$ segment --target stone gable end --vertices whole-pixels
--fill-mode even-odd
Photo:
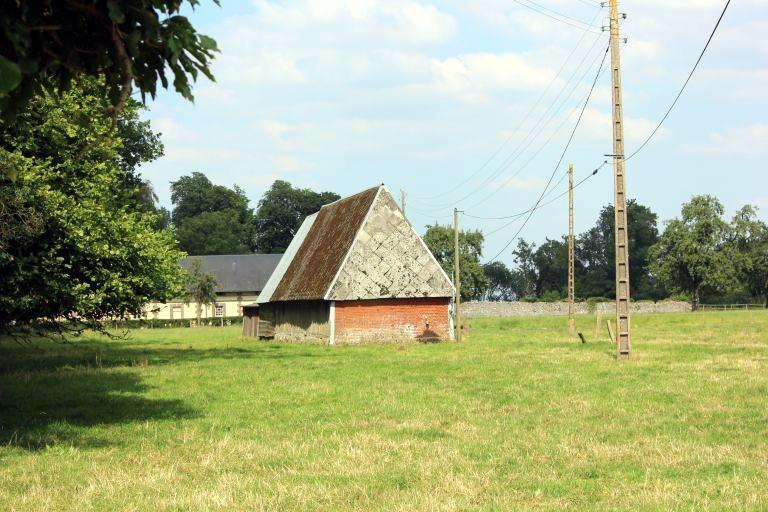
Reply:
[[[329,294],[329,299],[339,301],[365,299],[431,297],[449,297],[453,293],[451,284],[403,215],[391,195],[383,189],[372,206],[368,218],[353,245],[349,256]]]

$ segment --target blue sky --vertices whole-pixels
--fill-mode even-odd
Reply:
[[[167,156],[142,168],[143,175],[153,183],[163,204],[169,206],[168,182],[193,171],[202,171],[218,184],[243,186],[253,205],[276,178],[298,185],[347,195],[383,182],[396,194],[403,188],[408,194],[407,215],[420,232],[428,222],[450,223],[454,205],[476,216],[505,216],[528,208],[536,201],[556,165],[608,42],[598,27],[607,24],[607,12],[594,0],[445,0],[298,0],[268,1],[222,0],[222,6],[204,5],[189,15],[196,27],[217,40],[222,52],[213,67],[217,82],[198,82],[193,105],[170,91],[162,91],[145,115],[162,134]],[[629,196],[651,207],[664,220],[677,216],[681,204],[695,194],[715,194],[724,202],[729,216],[745,202],[758,205],[763,219],[768,219],[768,181],[765,162],[768,152],[768,0],[735,0],[688,90],[655,139],[627,165]],[[628,42],[622,49],[627,153],[631,152],[655,126],[684,80],[722,9],[722,0],[626,0],[619,8],[628,15],[621,29]],[[581,125],[555,178],[556,182],[573,161],[577,180],[594,170],[611,150],[609,72],[600,78]],[[576,191],[576,228],[579,233],[593,225],[600,209],[613,200],[612,170],[608,165]],[[537,211],[520,235],[536,242],[562,235],[567,229],[567,206],[565,198]],[[462,218],[463,225],[487,232],[485,256],[492,257],[512,239],[520,224]],[[542,10],[575,20],[573,26],[542,15]],[[512,264],[508,250],[498,258]],[[550,198],[566,189],[563,181]]]

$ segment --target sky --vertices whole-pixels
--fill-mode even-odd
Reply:
[[[567,196],[537,210],[521,231],[522,221],[481,220],[470,217],[505,217],[531,208],[555,173],[548,202],[566,190],[565,172],[572,162],[576,182],[590,174],[612,153],[610,79],[608,58],[568,150],[558,165],[607,47],[608,10],[594,0],[221,0],[221,8],[205,0],[195,11],[185,12],[199,31],[216,38],[221,51],[212,68],[217,82],[197,81],[192,104],[174,92],[161,90],[144,115],[163,138],[166,156],[141,168],[142,175],[151,181],[163,205],[170,206],[169,182],[199,170],[217,184],[242,186],[254,206],[276,178],[298,186],[349,195],[383,182],[395,196],[406,191],[406,214],[420,233],[431,223],[451,224],[454,206],[463,211],[461,226],[486,232],[484,260],[495,258],[512,265],[516,234],[536,243],[567,233]],[[734,0],[681,101],[652,141],[627,164],[627,195],[657,212],[662,223],[678,215],[682,204],[697,194],[715,194],[724,203],[728,217],[747,202],[761,208],[760,217],[768,220],[768,0]],[[656,126],[682,85],[722,10],[725,0],[627,0],[621,3],[622,35],[628,39],[621,47],[626,153],[631,153]],[[575,190],[575,222],[577,234],[593,226],[601,208],[613,201],[613,175],[609,164]]]

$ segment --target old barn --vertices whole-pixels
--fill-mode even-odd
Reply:
[[[453,285],[422,240],[409,223],[385,186],[378,186],[324,206],[305,220],[257,300],[260,320],[265,332],[277,339],[306,339],[332,343],[349,343],[447,339],[452,336],[450,309]]]

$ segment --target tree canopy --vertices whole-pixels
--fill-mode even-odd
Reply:
[[[576,247],[578,294],[585,297],[615,297],[615,239],[614,235],[615,217],[613,205],[607,205],[601,211],[595,226],[578,237]],[[659,299],[664,293],[652,279],[649,270],[649,250],[659,239],[657,223],[657,215],[649,208],[630,198],[627,205],[629,247],[630,289],[632,299]]]
[[[181,248],[186,252],[193,255],[216,254],[240,254],[250,251],[252,244],[252,231],[253,213],[249,206],[249,201],[243,190],[236,185],[232,188],[214,184],[201,172],[194,172],[188,176],[183,176],[171,183],[171,198],[173,203],[172,218]]]
[[[488,283],[485,298],[490,301],[510,301],[517,300],[524,295],[524,282],[522,277],[522,273],[518,270],[511,270],[502,262],[496,261],[483,265],[483,271],[486,277]]]
[[[138,208],[125,191],[126,170],[121,165],[122,140],[116,137],[101,137],[114,129],[110,120],[103,116],[104,97],[99,92],[100,83],[94,81],[72,89],[56,98],[44,95],[33,98],[28,110],[12,125],[0,125],[0,163],[14,179],[0,178],[3,218],[10,223],[2,232],[0,245],[0,333],[58,330],[81,324],[99,329],[99,321],[107,316],[122,318],[140,313],[147,301],[168,299],[179,293],[182,275],[178,262],[181,255],[169,230],[155,230],[157,215]],[[93,141],[83,152],[83,141]]]
[[[693,309],[698,309],[702,290],[706,288],[718,292],[725,292],[734,287],[737,281],[734,263],[734,251],[729,242],[731,230],[729,224],[723,220],[724,208],[722,204],[717,198],[707,195],[698,195],[682,206],[681,218],[671,220],[667,225],[658,243],[650,249],[651,271],[659,279],[672,291],[691,294]]]
[[[109,107],[99,113],[110,112],[115,121],[135,85],[144,99],[147,94],[154,98],[159,84],[168,89],[170,72],[175,90],[189,100],[193,99],[190,82],[202,74],[213,80],[209,65],[218,49],[214,40],[197,32],[186,17],[178,14],[185,4],[195,8],[199,0],[37,0],[33,1],[7,1],[0,4],[0,112],[7,121],[24,108],[34,96],[45,91],[56,94],[67,91],[75,79],[82,76],[103,77],[108,90]]]
[[[732,241],[735,254],[735,266],[741,280],[751,297],[762,298],[764,305],[768,309],[768,225],[757,218],[757,209],[748,204],[738,211],[732,222]]]
[[[316,212],[324,205],[340,199],[338,194],[331,192],[316,192],[309,189],[294,188],[290,183],[277,179],[259,202],[254,219],[254,250],[261,253],[283,253],[286,249],[306,217]]]
[[[241,223],[233,214],[231,210],[206,212],[185,220],[177,227],[176,234],[184,251],[191,255],[222,254],[243,254],[251,251],[246,242],[249,240],[250,224]]]
[[[479,231],[459,231],[459,256],[462,300],[480,300],[486,292],[488,282],[480,262],[484,240],[483,234]],[[452,227],[435,225],[427,228],[423,240],[447,274],[452,278],[454,274],[454,231]]]

